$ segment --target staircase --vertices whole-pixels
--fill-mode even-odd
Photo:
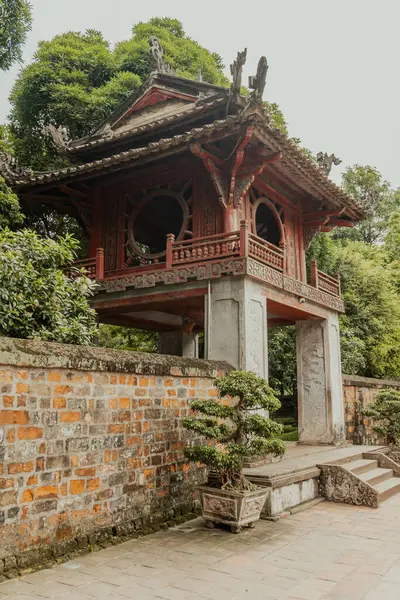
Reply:
[[[400,465],[389,458],[384,451],[376,452],[372,451],[355,457],[349,462],[318,465],[321,470],[320,483],[320,493],[328,500],[377,508],[381,502],[400,492]]]
[[[379,467],[379,461],[375,459],[366,459],[362,458],[343,465],[344,468],[358,477],[362,481],[369,484],[371,486],[377,491],[379,500],[382,501],[387,499],[400,491],[400,477],[396,477],[393,469]]]

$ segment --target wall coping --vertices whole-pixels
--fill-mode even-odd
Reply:
[[[343,374],[342,377],[344,385],[355,385],[361,387],[375,387],[377,386],[382,387],[387,386],[400,388],[400,380],[381,379],[365,377],[361,376],[349,375]]]
[[[87,371],[98,371],[132,373],[145,375],[168,376],[216,377],[233,369],[227,362],[188,358],[173,356],[87,346],[81,346],[42,341],[0,337],[0,365],[45,368],[57,368]]]

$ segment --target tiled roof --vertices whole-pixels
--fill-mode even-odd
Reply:
[[[210,111],[226,102],[226,98],[220,97],[212,100],[196,103],[191,107],[174,114],[168,116],[151,122],[138,127],[127,130],[119,133],[117,131],[112,134],[105,134],[97,138],[89,137],[81,139],[71,143],[65,150],[69,153],[75,153],[84,150],[98,147],[107,144],[111,144],[117,141],[122,141],[141,134],[150,132],[169,124],[178,122],[183,119]]]
[[[149,143],[147,146],[127,150],[114,155],[80,165],[74,165],[48,172],[27,172],[21,179],[14,178],[13,185],[18,188],[29,185],[37,185],[50,182],[57,182],[61,180],[78,177],[79,175],[101,170],[113,166],[122,165],[129,162],[168,150],[185,146],[194,139],[201,139],[206,138],[216,132],[225,130],[229,130],[236,125],[240,125],[241,120],[240,116],[227,116],[227,118],[215,121],[198,128],[193,128],[188,132],[154,142]],[[232,133],[236,130],[232,128]]]
[[[234,133],[239,130],[242,125],[252,123],[255,127],[255,135],[274,152],[282,152],[282,160],[274,164],[275,168],[283,172],[287,178],[298,184],[309,193],[319,199],[328,201],[335,206],[350,207],[358,217],[362,217],[363,212],[359,205],[328,177],[315,162],[306,155],[300,148],[278,129],[271,126],[268,117],[263,112],[255,111],[249,112],[245,110],[234,116],[229,115],[224,119],[217,120],[212,123],[192,129],[188,132],[152,142],[143,147],[130,149],[113,155],[80,165],[74,165],[48,172],[29,172],[20,177],[13,177],[12,183],[16,188],[21,188],[78,178],[83,175],[109,169],[114,170],[124,168],[126,164],[141,159],[172,150],[181,150],[188,146],[193,140],[204,141],[210,136],[219,132]],[[176,116],[165,119],[175,120]]]

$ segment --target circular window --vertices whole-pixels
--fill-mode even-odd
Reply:
[[[258,236],[271,243],[278,246],[281,239],[281,231],[274,214],[269,206],[264,202],[260,202],[256,209],[255,218],[256,232]]]
[[[182,197],[169,190],[156,190],[142,200],[132,216],[130,221],[129,232],[130,242],[136,254],[142,257],[153,258],[159,258],[165,255],[166,251],[166,239],[168,234],[174,234],[176,239],[181,239],[187,226],[188,208]]]

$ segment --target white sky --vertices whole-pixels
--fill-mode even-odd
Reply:
[[[188,35],[210,50],[222,54],[227,70],[239,49],[248,48],[245,76],[255,73],[258,59],[262,53],[266,55],[270,66],[264,99],[278,103],[288,121],[290,134],[301,138],[304,144],[314,152],[321,150],[334,153],[344,162],[332,172],[333,178],[339,182],[342,167],[357,163],[375,165],[394,186],[400,186],[400,152],[397,145],[400,135],[400,79],[399,75],[400,53],[400,0],[247,0],[240,2],[232,0],[153,0],[149,2],[134,0],[32,0],[34,23],[25,48],[24,58],[27,63],[31,59],[39,40],[49,40],[55,35],[69,30],[82,31],[88,28],[98,29],[112,43],[128,38],[132,26],[153,16],[170,16],[181,20]],[[0,123],[4,122],[9,110],[8,95],[20,67],[15,67],[6,73],[0,72]]]

